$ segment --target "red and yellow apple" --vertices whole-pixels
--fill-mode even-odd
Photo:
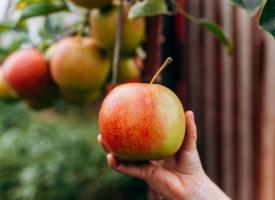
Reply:
[[[90,21],[92,29],[92,37],[96,39],[101,47],[107,50],[112,50],[114,46],[115,42],[116,33],[117,27],[117,20],[119,12],[119,7],[114,4],[112,8],[102,10],[96,9],[92,11],[90,17]],[[124,23],[123,28],[121,49],[122,53],[127,54],[132,53],[143,41],[145,37],[145,21],[143,18],[132,20],[128,19],[127,14],[128,16],[129,6],[126,5],[124,15]]]
[[[23,50],[17,51],[10,55],[3,64],[3,78],[7,83],[18,95],[20,97],[24,99],[32,99],[41,98],[45,95],[45,91],[47,91],[49,87],[52,87],[51,76],[50,78],[49,68],[47,63],[40,51],[36,49],[27,49]]]
[[[100,132],[102,136],[103,142],[107,149],[113,153],[117,157],[126,161],[145,161],[162,159],[170,156],[176,153],[179,149],[183,141],[185,133],[185,118],[183,106],[177,96],[169,89],[161,85],[155,84],[130,83],[121,85],[112,90],[105,99],[100,110],[99,121]]]
[[[52,76],[54,80],[61,89],[61,90],[72,91],[87,92],[96,91],[100,89],[104,83],[108,75],[110,68],[110,59],[104,55],[101,49],[99,49],[94,39],[75,36],[77,37],[68,37],[63,39],[55,45],[55,49],[50,61],[50,67]]]
[[[89,9],[95,8],[99,8],[105,6],[109,4],[111,4],[112,0],[71,0],[73,3],[79,6]]]

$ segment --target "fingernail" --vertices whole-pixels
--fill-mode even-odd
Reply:
[[[110,167],[115,168],[116,168],[120,165],[119,164],[116,159],[114,159],[113,155],[109,154],[107,156],[107,160]]]

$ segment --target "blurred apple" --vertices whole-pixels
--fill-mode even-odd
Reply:
[[[55,82],[57,83],[61,90],[72,91],[87,92],[96,91],[100,89],[103,85],[108,75],[110,68],[110,59],[104,55],[104,54],[93,39],[77,36],[73,37],[68,37],[63,39],[56,44],[55,49],[53,55],[50,60],[50,67],[52,76]]]
[[[118,82],[124,82],[138,80],[140,76],[140,72],[136,62],[135,58],[121,58],[118,67]]]
[[[28,100],[34,100],[44,101],[48,102],[48,99],[52,99],[52,102],[55,99],[57,92],[56,88],[51,79],[47,62],[42,55],[39,50],[35,49],[27,49],[21,50],[15,52],[9,56],[3,64],[3,78],[13,90],[17,93],[20,98]]]
[[[101,47],[107,50],[112,50],[114,46],[117,27],[117,20],[119,13],[119,8],[116,4],[100,10],[96,9],[92,11],[90,17],[90,21],[92,29],[92,37],[95,38]],[[145,22],[144,18],[133,20],[128,19],[129,4],[124,9],[124,23],[123,27],[122,40],[121,49],[122,53],[127,54],[132,53],[143,41],[145,37]]]

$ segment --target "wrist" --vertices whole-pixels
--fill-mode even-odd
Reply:
[[[191,191],[185,198],[187,200],[196,200],[205,199],[205,200],[209,199],[214,200],[230,200],[230,198],[213,182],[204,172],[203,175],[200,175],[200,178],[197,178],[192,190]]]

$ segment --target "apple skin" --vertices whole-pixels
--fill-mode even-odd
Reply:
[[[107,149],[120,159],[127,161],[146,161],[163,159],[176,153],[179,149],[183,141],[185,134],[185,117],[184,110],[180,101],[176,95],[169,89],[161,85],[154,84],[134,83],[127,83],[114,88],[105,99],[100,110],[99,121],[100,132],[102,136],[103,142]]]
[[[114,47],[116,34],[117,24],[117,20],[119,12],[119,6],[113,5],[110,9],[106,10],[102,10],[96,9],[92,11],[90,17],[90,21],[92,29],[92,37],[96,39],[101,47],[104,49],[112,51]],[[124,54],[129,54],[133,52],[143,41],[145,37],[145,21],[143,18],[132,20],[128,19],[129,6],[125,6],[124,21],[122,37],[121,52]]]
[[[90,9],[94,8],[98,8],[103,7],[107,5],[112,3],[112,0],[71,0],[73,3],[84,8]]]
[[[44,93],[44,90],[48,88],[51,83],[51,79],[47,62],[42,55],[39,50],[35,49],[27,49],[21,50],[15,52],[9,56],[3,64],[3,76],[5,80],[14,90],[18,95],[20,97],[24,99],[31,99],[39,97]]]
[[[13,101],[17,99],[17,96],[15,92],[7,83],[4,79],[3,76],[2,70],[0,67],[0,100],[9,101]]]
[[[138,67],[134,58],[121,58],[118,67],[118,81],[121,82],[125,82],[130,81],[139,80],[140,76],[140,72]]]
[[[51,73],[54,80],[60,88],[73,91],[77,91],[81,92],[99,90],[104,83],[108,75],[110,68],[110,59],[104,55],[104,54],[98,47],[94,39],[75,36],[77,37],[68,37],[63,39],[55,45],[54,53],[51,57],[50,64]]]

